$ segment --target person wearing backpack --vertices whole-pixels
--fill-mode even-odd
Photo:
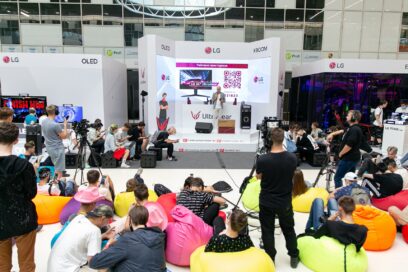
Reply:
[[[361,186],[357,183],[357,175],[353,172],[349,172],[345,174],[344,180],[345,186],[335,189],[330,195],[330,197],[336,199],[337,202],[341,197],[345,196],[349,196],[353,198],[356,204],[363,205],[370,205],[370,193],[369,189]]]

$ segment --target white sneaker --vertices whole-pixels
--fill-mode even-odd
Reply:
[[[130,165],[126,164],[127,163],[122,163],[121,166],[121,168],[130,168]]]

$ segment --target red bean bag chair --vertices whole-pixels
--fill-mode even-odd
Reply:
[[[374,198],[374,197],[371,199],[372,205],[382,210],[387,211],[390,206],[395,206],[400,209],[403,210],[407,205],[408,207],[408,190],[404,190],[392,196],[391,196],[383,198]]]
[[[353,213],[353,218],[356,224],[364,225],[368,228],[367,239],[363,246],[365,250],[378,251],[382,251],[391,248],[396,237],[396,225],[392,217],[388,213],[370,206],[365,206],[357,205],[356,209]]]
[[[408,243],[408,225],[404,225],[402,228],[402,235],[406,243]]]
[[[33,203],[35,204],[38,217],[38,224],[42,225],[47,224],[53,224],[58,222],[60,214],[65,206],[70,201],[72,197],[55,196],[39,195],[39,194],[33,199]]]
[[[171,211],[171,215],[174,221],[168,224],[166,231],[167,236],[166,249],[165,254],[167,262],[179,266],[190,266],[190,256],[199,247],[207,244],[213,234],[213,228],[205,223],[201,218],[197,216],[191,211],[185,207],[177,205]]]
[[[64,225],[71,215],[75,214],[79,211],[81,203],[76,200],[73,197],[64,207],[59,215],[59,220],[62,225]],[[104,199],[96,202],[96,206],[103,205],[107,205],[113,208],[113,203],[109,201]]]

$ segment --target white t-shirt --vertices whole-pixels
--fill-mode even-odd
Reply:
[[[377,119],[375,119],[376,120],[372,123],[376,126],[381,126],[383,122],[383,109],[379,107],[378,106],[375,110],[374,115],[375,113],[375,118],[379,115],[379,117],[380,123],[377,122]]]
[[[37,194],[44,195],[50,196],[49,195],[49,189],[50,185],[48,184],[41,185],[37,184]],[[51,190],[51,195],[54,196],[60,196],[61,192],[59,188],[58,189],[58,185],[54,184],[53,183]]]
[[[221,95],[222,94],[217,94],[217,97],[215,103],[216,103],[215,108],[216,109],[221,109],[222,107],[220,99]]]
[[[54,245],[49,255],[48,262],[47,271],[52,272],[58,271],[59,272],[75,272],[80,271],[80,267],[86,264],[89,256],[94,256],[101,251],[101,232],[99,228],[92,223],[83,215],[77,215],[69,224],[62,233]]]
[[[403,107],[398,107],[395,112],[398,113],[408,113],[408,107],[402,108]]]
[[[42,124],[45,119],[47,119],[47,115],[43,115],[39,117],[39,125],[43,125]]]

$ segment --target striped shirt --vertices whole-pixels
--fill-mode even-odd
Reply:
[[[205,192],[201,192],[188,190],[182,190],[178,196],[177,199],[177,205],[180,205],[185,207],[192,211],[193,213],[201,218],[203,218],[205,208],[213,202],[213,195]]]

